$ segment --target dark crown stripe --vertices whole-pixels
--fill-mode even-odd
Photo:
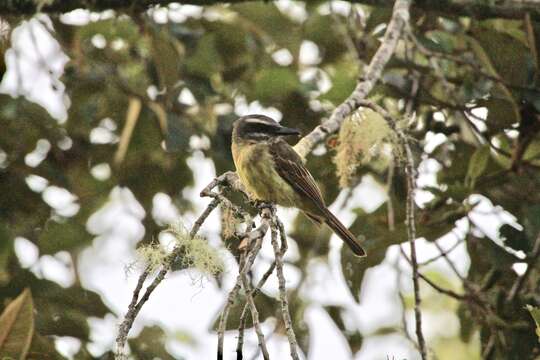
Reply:
[[[281,127],[277,124],[273,124],[255,123],[251,123],[247,122],[245,126],[245,132],[248,133],[272,133]]]

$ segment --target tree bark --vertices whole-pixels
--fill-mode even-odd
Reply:
[[[151,6],[160,5],[167,5],[174,2],[185,4],[202,5],[211,5],[225,2],[217,0],[190,0],[184,1],[162,0],[2,0],[0,4],[0,15],[29,15],[40,11],[48,13],[64,13],[80,8],[96,11],[101,11],[110,9],[122,11],[143,11]],[[540,21],[540,0],[505,0],[496,2],[481,0],[416,0],[412,10],[421,10],[449,15],[470,16],[478,19],[497,18],[522,19],[528,12],[533,20]],[[350,2],[383,7],[392,7],[395,0],[350,0]],[[225,3],[237,3],[243,2],[247,0],[232,0]]]

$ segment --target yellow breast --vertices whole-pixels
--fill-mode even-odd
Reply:
[[[253,199],[272,202],[287,207],[293,207],[298,200],[298,196],[290,185],[279,175],[275,169],[272,157],[268,149],[268,145],[264,143],[253,143],[247,142],[237,143],[233,142],[232,149],[233,158],[239,178]]]

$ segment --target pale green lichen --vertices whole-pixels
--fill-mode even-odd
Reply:
[[[198,235],[197,235],[192,238],[186,228],[181,224],[172,224],[167,231],[175,237],[176,246],[182,247],[183,251],[180,260],[182,266],[188,268],[193,268],[208,276],[214,276],[224,271],[225,269],[223,258],[219,250],[209,245],[206,239]]]
[[[200,236],[190,237],[189,232],[181,223],[170,225],[166,232],[170,234],[174,237],[174,248],[182,249],[178,261],[180,268],[192,269],[196,269],[204,276],[214,276],[223,272],[225,268],[223,260],[219,251],[208,244],[207,240]],[[137,250],[137,255],[139,262],[143,262],[150,272],[153,272],[166,263],[170,255],[170,251],[166,250],[167,247],[158,243],[141,246]]]
[[[167,256],[168,255],[164,248],[159,244],[149,244],[138,247],[136,251],[138,260],[143,263],[147,266],[149,271],[153,272],[159,268],[160,266],[164,264]]]
[[[229,239],[235,235],[237,231],[237,228],[241,223],[234,213],[230,206],[221,206],[221,232],[223,240]]]
[[[384,146],[390,139],[392,132],[383,118],[377,113],[369,109],[363,109],[354,113],[344,121],[339,131],[337,152],[334,158],[341,187],[348,187],[353,185],[356,179],[356,173],[359,166],[375,159],[382,159],[386,165],[392,153]]]

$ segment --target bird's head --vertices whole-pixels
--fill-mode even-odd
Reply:
[[[233,123],[233,139],[236,141],[248,140],[255,141],[267,141],[275,137],[291,135],[300,135],[300,131],[297,129],[285,127],[281,125],[270,117],[263,115],[254,114],[241,117]]]

